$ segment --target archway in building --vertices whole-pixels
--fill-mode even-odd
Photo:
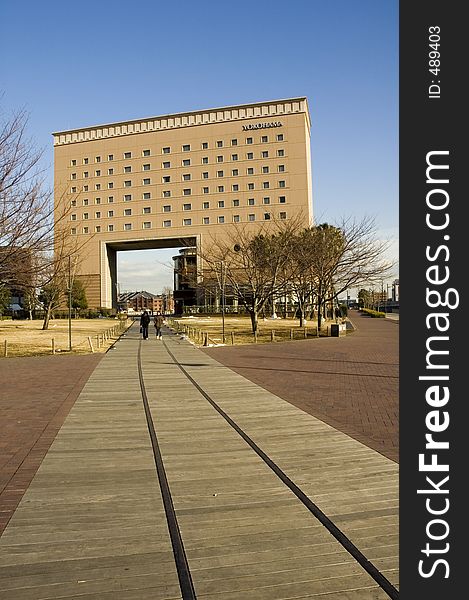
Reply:
[[[195,277],[197,277],[198,257],[196,249],[198,245],[197,237],[192,236],[185,238],[172,238],[109,242],[102,243],[101,252],[101,296],[108,307],[115,311],[119,308],[119,293],[143,291],[158,295],[164,288],[170,287],[173,291],[176,313],[182,312],[185,304],[195,304],[195,289],[190,289],[178,272],[179,258],[188,254],[193,255]],[[173,256],[178,258],[173,262]]]

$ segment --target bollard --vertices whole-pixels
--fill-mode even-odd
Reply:
[[[204,340],[204,346],[208,346],[208,333],[205,333]]]
[[[235,345],[235,336],[234,332],[231,332],[231,341],[232,345]]]
[[[275,340],[275,330],[271,330],[271,341],[274,342]]]
[[[53,338],[51,340],[52,352],[53,356],[55,353],[55,339]]]
[[[294,338],[294,333],[293,329],[290,329],[290,340],[293,340]]]
[[[8,355],[8,343],[6,339],[4,341],[4,357],[7,357]]]
[[[304,339],[308,338],[307,337],[307,330],[305,326],[304,328]]]
[[[93,345],[91,339],[90,335],[89,337],[88,335],[88,340],[91,352],[94,353],[94,350]]]

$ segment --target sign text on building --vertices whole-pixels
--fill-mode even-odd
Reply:
[[[282,126],[282,123],[278,121],[274,122],[269,122],[259,123],[253,124],[243,125],[243,130],[245,131],[250,130],[261,129],[265,128],[278,127]]]

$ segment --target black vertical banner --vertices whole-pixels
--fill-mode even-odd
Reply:
[[[469,377],[469,332],[467,295],[469,222],[465,205],[469,203],[462,181],[469,169],[464,163],[469,156],[466,146],[468,106],[463,107],[468,70],[467,22],[463,14],[464,3],[453,1],[440,2],[428,0],[424,2],[400,2],[400,9],[400,391],[400,598],[407,600],[459,599],[467,596],[466,536],[469,507],[464,484],[469,470],[465,465],[468,456],[469,436],[467,413],[468,394],[465,373]]]

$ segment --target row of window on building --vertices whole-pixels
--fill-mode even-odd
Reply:
[[[195,166],[190,159],[183,159],[180,165],[176,165],[176,166],[169,161],[163,161],[161,164],[161,169],[166,169]],[[133,165],[124,165],[121,173],[126,174],[134,172],[132,166]],[[151,163],[145,163],[141,165],[141,171],[151,171]],[[261,152],[258,158],[263,159],[269,158],[269,151],[266,150]],[[216,158],[216,164],[224,163],[226,158],[222,155],[218,155]],[[100,169],[94,170],[94,177],[100,177],[106,174]],[[285,153],[284,149],[278,149],[275,157],[285,157]],[[113,167],[107,169],[107,175],[110,176],[118,174]],[[80,178],[78,172],[72,172],[70,175],[71,180],[76,180]],[[239,160],[239,154],[232,154],[230,159],[233,163]],[[202,157],[201,162],[202,165],[210,164],[209,157]],[[81,178],[85,179],[90,178],[90,171],[83,171]],[[248,152],[246,155],[246,160],[254,160],[254,153]],[[278,171],[285,171],[285,166],[283,165],[279,165]],[[269,172],[269,166],[264,166],[262,172]],[[248,168],[247,174],[253,174],[254,170],[250,171]],[[239,171],[237,174],[232,173],[233,177],[239,174]]]
[[[202,218],[202,225],[219,224],[223,224],[228,222],[224,215],[219,215],[215,221],[210,217],[206,216]],[[190,226],[196,223],[193,218],[186,218],[182,220],[182,226]],[[173,223],[171,219],[167,219],[162,221],[163,228],[173,227]],[[142,223],[142,229],[152,229],[152,221],[146,221]],[[130,231],[134,229],[133,224],[131,223],[124,223],[123,228],[124,231]],[[108,224],[105,231],[112,232],[117,231],[115,224]],[[247,215],[247,221],[252,222],[256,221],[256,215],[253,213]],[[237,223],[241,222],[241,215],[232,215],[232,222]],[[263,220],[271,220],[273,214],[269,213],[263,213]],[[90,234],[90,226],[85,226],[81,229],[83,234]],[[279,212],[278,217],[283,220],[287,219],[287,212]],[[94,233],[99,233],[105,230],[99,225],[94,227]],[[71,228],[71,235],[77,235],[78,232],[77,228]]]
[[[271,168],[267,165],[263,165],[259,173],[269,173]],[[132,166],[126,166],[123,169],[123,174],[132,173]],[[165,169],[171,168],[171,162],[163,162],[161,167]],[[285,172],[285,165],[281,164],[277,166],[277,172]],[[251,175],[255,174],[254,168],[246,168],[246,175]],[[233,169],[231,172],[231,176],[239,176],[239,169]],[[223,177],[225,175],[224,171],[218,170],[216,171],[217,177]],[[181,176],[183,180],[186,179],[191,179],[192,174],[188,173]],[[142,165],[142,171],[150,171],[150,165]],[[170,176],[162,176],[162,182],[170,182]],[[202,171],[201,178],[208,178],[210,173]],[[188,161],[183,161],[182,166],[191,166],[189,158]],[[89,178],[89,172],[87,171],[83,172],[83,179]],[[71,173],[71,180],[77,180],[77,173]],[[102,175],[101,170],[95,170],[95,176],[98,177]],[[108,175],[114,175],[115,173],[114,169],[108,169]],[[224,162],[223,160],[217,160],[218,164]],[[268,155],[261,157],[264,158],[268,158]],[[219,159],[224,157],[216,157]],[[203,164],[209,164],[208,163],[201,163]],[[229,176],[228,172],[226,176]]]
[[[216,204],[216,208],[228,208],[228,201],[220,200]],[[192,203],[183,203],[182,208],[183,211],[190,211],[193,207]],[[232,207],[241,207],[240,199],[234,199],[230,201]],[[271,197],[262,197],[262,205],[271,205]],[[162,205],[162,212],[172,212],[172,205]],[[257,205],[256,204],[255,198],[248,198],[246,205],[251,206]],[[202,208],[206,210],[211,208],[211,204],[208,200],[202,203]],[[127,208],[123,210],[123,216],[128,216],[132,215],[132,208]],[[286,196],[278,196],[278,203],[282,204],[286,204]],[[143,207],[142,212],[144,214],[150,214],[152,211],[151,207]],[[114,217],[116,210],[107,210],[107,217]],[[95,218],[100,218],[104,214],[100,211],[95,211]],[[82,217],[85,221],[90,218],[90,213],[85,212]],[[77,213],[71,213],[71,220],[77,220]],[[100,205],[100,199],[96,199],[96,204]],[[89,205],[88,200],[86,199],[83,201],[86,202],[85,206]]]
[[[232,184],[230,187],[224,184],[216,186],[214,190],[212,187],[212,192],[223,193],[229,190],[233,192],[237,192],[242,191],[239,184]],[[261,189],[283,188],[287,188],[286,180],[278,180],[272,187],[270,181],[265,181],[261,182]],[[193,194],[192,188],[182,188],[182,192],[176,193],[175,195],[189,196]],[[255,182],[248,182],[246,185],[246,191],[251,191],[256,189]],[[162,190],[162,197],[170,197],[173,195],[171,189]],[[211,193],[210,186],[204,186],[200,189],[202,194],[207,194]],[[124,201],[128,201],[132,200],[132,194],[126,194],[122,197]],[[151,193],[149,192],[143,194],[143,199],[151,199]],[[132,187],[132,181],[124,182],[124,187]],[[143,185],[149,185],[151,184],[150,180],[143,180]],[[96,186],[95,191],[101,191],[101,186]],[[76,199],[71,200],[72,205],[76,205]],[[76,193],[76,188],[72,188],[72,193]],[[108,189],[113,189],[113,185],[110,185]],[[89,192],[87,188],[84,192]],[[198,191],[194,191],[195,195]],[[111,195],[110,197],[114,199]]]
[[[182,152],[188,152],[196,149],[190,144],[184,144],[180,147]],[[130,150],[123,153],[123,159],[126,160],[136,158]],[[161,147],[161,154],[170,154],[172,150],[171,146]],[[223,148],[227,143],[223,140],[217,140],[215,146],[217,148]],[[143,157],[147,157],[152,155],[151,150],[149,149],[143,149],[141,155]],[[206,141],[201,143],[200,150],[206,150],[210,148],[209,142]],[[231,147],[238,146],[238,138],[233,138],[228,143]],[[276,142],[284,142],[284,134],[277,134],[275,138]],[[269,136],[264,135],[260,137],[260,143],[269,143]],[[254,137],[247,137],[245,143],[249,145],[254,143]],[[86,165],[91,163],[89,157],[84,157],[82,160],[82,164]],[[113,154],[107,154],[107,161],[115,161],[115,155]],[[94,163],[102,163],[102,157],[100,156],[94,156]],[[71,159],[70,167],[77,166],[78,162],[78,159]]]

